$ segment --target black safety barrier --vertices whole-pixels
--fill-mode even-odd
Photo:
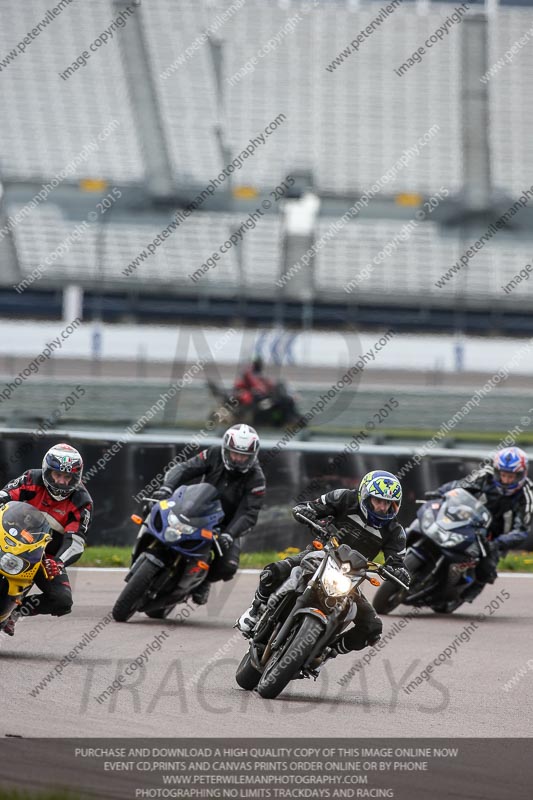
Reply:
[[[373,469],[384,469],[401,476],[404,497],[399,519],[405,527],[413,520],[417,510],[416,499],[423,498],[424,491],[469,473],[478,467],[483,456],[467,455],[442,450],[426,456],[417,465],[413,460],[413,455],[394,452],[394,447],[362,446],[358,452],[344,454],[340,444],[338,449],[324,450],[323,445],[311,446],[294,444],[275,452],[265,445],[261,451],[260,460],[265,471],[267,486],[265,505],[255,529],[245,539],[243,551],[280,550],[290,546],[302,548],[310,541],[311,531],[292,520],[290,508],[298,502],[316,498],[328,491],[338,488],[355,488],[364,474]],[[62,434],[61,438],[79,449],[84,458],[88,489],[94,501],[94,515],[88,541],[94,545],[128,545],[133,542],[137,529],[130,519],[130,514],[139,513],[141,502],[135,499],[158,473],[162,473],[167,465],[182,454],[189,457],[216,440],[205,439],[199,448],[184,440],[166,444],[155,441],[131,441],[121,444],[120,440],[90,437],[87,433],[79,437]],[[29,434],[3,432],[0,443],[0,486],[31,468],[38,468],[47,449],[58,441],[58,437],[43,436],[36,439]],[[533,550],[533,536],[529,537],[528,548]]]

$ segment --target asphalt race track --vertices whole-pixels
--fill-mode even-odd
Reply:
[[[90,737],[195,737],[279,737],[283,736],[376,737],[530,736],[533,713],[531,629],[533,578],[504,575],[464,612],[444,617],[424,612],[399,626],[405,607],[384,619],[386,635],[396,621],[396,633],[362,670],[354,667],[364,654],[340,657],[329,664],[317,681],[294,681],[278,700],[266,701],[237,687],[234,679],[235,669],[247,646],[231,625],[248,604],[257,582],[257,574],[242,573],[230,584],[217,584],[207,607],[182,611],[186,619],[153,620],[138,614],[127,624],[111,622],[94,629],[108,614],[122,586],[124,571],[72,570],[75,604],[72,615],[60,619],[44,617],[20,621],[13,639],[0,633],[0,658],[3,662],[4,685],[1,729],[3,736]],[[403,688],[455,640],[456,651],[407,694]],[[114,681],[118,688],[106,697],[100,696]],[[514,686],[503,686],[518,673]],[[77,644],[79,652],[65,659]]]

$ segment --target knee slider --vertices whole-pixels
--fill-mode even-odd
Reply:
[[[72,607],[72,602],[67,602],[61,601],[54,605],[50,615],[59,617],[71,613]]]
[[[222,567],[219,573],[220,576],[223,581],[229,581],[233,579],[238,569],[239,562],[230,561]]]
[[[274,562],[266,566],[261,573],[260,578],[260,586],[263,588],[268,588],[282,583],[290,574],[292,567],[286,560],[278,562]]]
[[[373,641],[378,641],[381,637],[383,629],[383,624],[381,620],[377,618],[366,626],[368,634],[369,643],[373,643]]]

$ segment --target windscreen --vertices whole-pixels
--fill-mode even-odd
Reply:
[[[46,519],[42,513],[32,506],[23,502],[13,501],[8,503],[2,518],[2,524],[5,531],[11,537],[21,542],[32,543],[37,541],[46,534],[50,532],[50,527]]]
[[[446,528],[453,528],[470,523],[471,524],[480,525],[484,522],[488,523],[490,516],[485,506],[465,489],[454,489],[447,493],[445,497],[445,501],[440,508],[437,515],[437,521],[440,526]]]
[[[171,498],[174,503],[172,510],[174,514],[186,517],[192,524],[196,524],[200,527],[213,527],[221,520],[224,515],[218,496],[216,488],[208,483],[202,483],[189,486],[179,487]]]

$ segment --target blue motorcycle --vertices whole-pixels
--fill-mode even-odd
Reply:
[[[145,520],[139,517],[131,517],[141,526],[134,551],[134,560],[125,580],[127,584],[118,598],[112,610],[113,618],[118,622],[125,622],[136,612],[144,612],[149,617],[161,619],[166,617],[178,603],[185,601],[204,580],[216,553],[221,554],[217,540],[218,526],[224,515],[217,490],[207,482],[195,485],[179,487],[168,500],[162,500],[154,504]]]
[[[407,531],[407,549],[405,565],[411,576],[411,584],[408,590],[399,589],[396,584],[383,583],[376,593],[373,603],[374,609],[380,614],[387,614],[401,604],[420,607],[428,606],[438,613],[451,613],[465,602],[463,595],[475,580],[476,567],[482,557],[488,554],[490,546],[486,536],[493,517],[484,505],[464,489],[452,489],[443,496],[423,502],[417,514],[417,518]]]

